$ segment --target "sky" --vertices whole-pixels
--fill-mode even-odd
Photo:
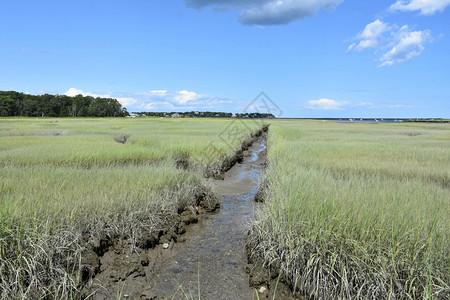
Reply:
[[[117,98],[128,111],[181,111],[270,112],[279,117],[320,118],[450,118],[450,0],[388,0],[370,1],[348,0],[78,0],[0,0],[0,90],[12,90],[33,94],[65,94],[71,96],[78,94]]]

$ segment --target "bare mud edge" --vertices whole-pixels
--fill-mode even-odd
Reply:
[[[132,241],[112,238],[108,237],[100,238],[97,245],[87,247],[83,253],[82,260],[82,274],[84,285],[82,289],[82,298],[97,299],[108,299],[112,297],[118,299],[122,297],[128,298],[128,295],[124,294],[120,287],[126,284],[130,285],[134,281],[142,281],[145,276],[152,276],[161,266],[162,258],[167,250],[163,248],[163,244],[168,244],[170,250],[176,242],[182,242],[186,239],[182,235],[186,232],[187,226],[197,223],[202,216],[213,213],[221,206],[219,200],[213,201],[205,201],[206,194],[200,189],[196,196],[195,207],[186,207],[176,215],[168,218],[164,225],[149,235],[148,239],[142,242],[130,253]],[[207,170],[204,176],[208,178],[223,179],[225,173],[232,168],[235,164],[243,161],[245,151],[268,130],[268,125],[252,134],[249,139],[243,141],[240,149],[236,150],[235,154],[225,159],[218,170]],[[157,298],[142,297],[138,299],[149,300]]]

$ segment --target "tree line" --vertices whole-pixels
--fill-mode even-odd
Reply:
[[[13,91],[0,91],[0,116],[51,117],[121,117],[129,115],[127,111],[116,99],[110,98],[95,97],[79,95],[72,97],[64,95],[52,95],[48,94],[40,95],[31,95]]]
[[[0,91],[0,117],[16,116],[35,117],[120,117],[129,116],[127,109],[121,105],[117,99],[77,95],[73,97],[64,95],[53,95],[49,94],[37,95],[32,95],[14,91]],[[194,118],[217,118],[262,119],[275,118],[274,114],[257,112],[249,113],[210,112],[191,111],[189,112],[140,112],[132,113],[138,116]]]

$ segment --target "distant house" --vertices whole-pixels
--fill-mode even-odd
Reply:
[[[129,113],[129,115],[127,117],[133,118],[138,117],[138,114],[133,113]]]
[[[176,113],[175,113],[171,115],[171,118],[180,118],[180,114]]]

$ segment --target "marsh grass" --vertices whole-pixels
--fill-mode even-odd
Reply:
[[[209,166],[215,166],[220,165],[224,158],[233,155],[235,150],[241,146],[241,142],[253,132],[261,127],[259,123],[217,119],[196,120],[192,119],[175,120],[147,118],[131,119],[62,119],[57,123],[49,123],[54,120],[44,119],[9,118],[0,120],[0,166],[42,166],[46,165],[57,166],[82,167],[151,164],[158,164],[165,160],[171,159],[172,155],[181,152],[188,153],[194,163],[193,167],[200,171]],[[243,135],[230,137],[226,143],[219,138],[220,133],[231,124],[236,132],[243,132]],[[114,141],[115,136],[121,141],[124,135],[129,135],[125,145]],[[54,136],[53,132],[62,132]],[[118,134],[118,130],[123,131]]]
[[[277,272],[299,293],[318,299],[448,299],[450,292],[450,254],[449,250],[450,234],[450,191],[448,187],[450,158],[449,129],[447,125],[388,125],[346,124],[311,122],[274,122],[271,126],[268,143],[268,166],[264,179],[266,204],[258,213],[258,220],[252,226],[249,242],[254,258],[262,260],[268,268]],[[411,128],[421,134],[405,135],[400,133]]]
[[[46,119],[9,118],[0,120],[0,299],[76,299],[84,296],[83,288],[89,278],[96,272],[89,260],[95,258],[94,250],[100,253],[111,243],[122,243],[132,251],[137,247],[149,247],[149,238],[183,209],[196,204],[199,194],[205,202],[215,200],[208,182],[203,177],[207,167],[220,166],[221,160],[234,154],[235,149],[231,148],[218,138],[219,133],[232,121],[220,120],[200,120],[110,119],[61,119],[57,121]],[[188,168],[177,168],[177,162],[174,158],[180,152],[189,158]],[[126,143],[116,143],[113,138],[121,134],[131,134]],[[237,149],[247,136],[243,136],[232,143]],[[48,132],[62,132],[62,135],[46,134]],[[208,148],[212,144],[216,151],[212,152]],[[249,124],[256,130],[258,126]]]
[[[87,244],[97,248],[100,241],[106,237],[111,240],[128,240],[131,249],[143,244],[147,237],[164,224],[172,216],[176,215],[180,207],[195,205],[196,194],[207,189],[200,174],[178,170],[171,166],[140,166],[136,167],[77,169],[71,168],[33,167],[21,168],[5,167],[0,170],[2,197],[0,235],[2,239],[1,250],[2,263],[0,269],[2,297],[28,297],[32,295],[56,296],[75,291],[86,279],[82,267],[83,263],[82,256]]]

